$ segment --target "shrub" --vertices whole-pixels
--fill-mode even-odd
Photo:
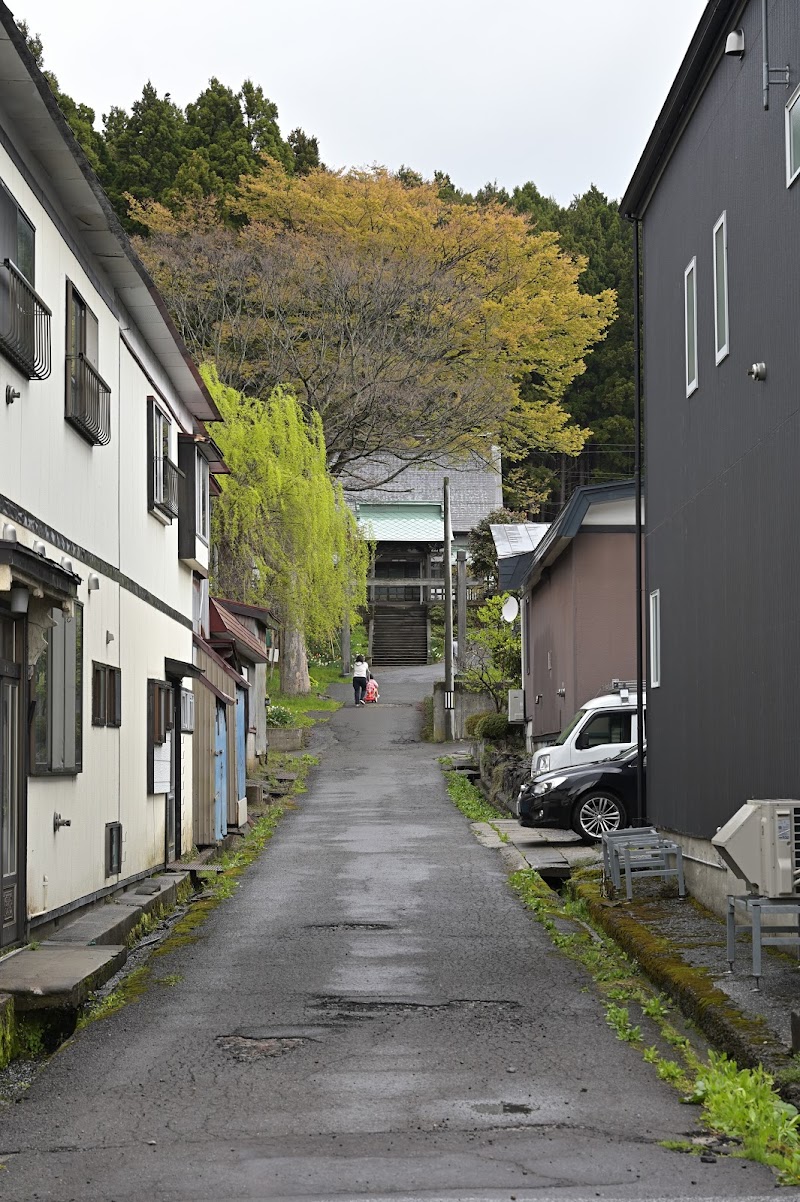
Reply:
[[[287,708],[280,705],[271,705],[267,708],[266,717],[266,725],[274,727],[288,727],[293,725],[294,721],[294,714]]]
[[[495,716],[495,710],[485,710],[470,715],[466,718],[464,726],[466,737],[476,737],[476,730],[477,724],[485,718]]]
[[[510,725],[505,715],[500,713],[491,713],[482,717],[475,725],[475,734],[478,738],[490,741],[497,741],[505,739],[509,735]]]

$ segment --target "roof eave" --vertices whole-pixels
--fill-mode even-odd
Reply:
[[[641,219],[652,189],[652,182],[661,170],[672,149],[676,134],[697,91],[703,84],[715,47],[730,30],[738,14],[745,6],[745,0],[710,0],[703,13],[691,42],[619,207],[624,217],[634,220]]]

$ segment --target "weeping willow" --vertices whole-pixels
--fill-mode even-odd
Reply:
[[[282,387],[275,388],[267,399],[248,397],[220,382],[215,368],[207,364],[201,372],[224,420],[213,432],[231,474],[217,478],[222,490],[212,506],[212,535],[213,541],[212,588],[219,595],[269,607],[279,617],[284,631],[281,683],[287,693],[309,688],[303,651],[307,640],[329,639],[341,626],[346,613],[353,619],[365,601],[370,549],[358,531],[354,516],[345,504],[341,485],[332,479],[326,467],[326,449],[321,419],[315,411],[306,416],[292,392]]]

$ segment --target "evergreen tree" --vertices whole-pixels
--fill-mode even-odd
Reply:
[[[265,97],[262,87],[247,79],[242,86],[241,97],[244,114],[244,120],[255,161],[264,154],[280,162],[288,172],[295,168],[295,154],[291,145],[282,138],[278,125],[278,110],[276,105]]]
[[[294,157],[293,168],[294,174],[305,175],[322,167],[319,154],[318,141],[316,137],[309,137],[302,129],[298,128],[289,133],[288,142]]]
[[[134,103],[130,115],[115,107],[104,119],[104,130],[109,162],[109,194],[118,212],[126,212],[125,193],[130,194],[138,200],[163,200],[175,185],[176,178],[188,155],[185,144],[186,121],[180,108],[173,103],[168,93],[160,98],[150,81],[144,86],[141,98]]]

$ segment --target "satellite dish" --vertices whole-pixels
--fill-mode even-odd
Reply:
[[[504,603],[501,611],[503,619],[508,623],[512,623],[516,618],[519,612],[519,603],[515,597],[509,596]]]

